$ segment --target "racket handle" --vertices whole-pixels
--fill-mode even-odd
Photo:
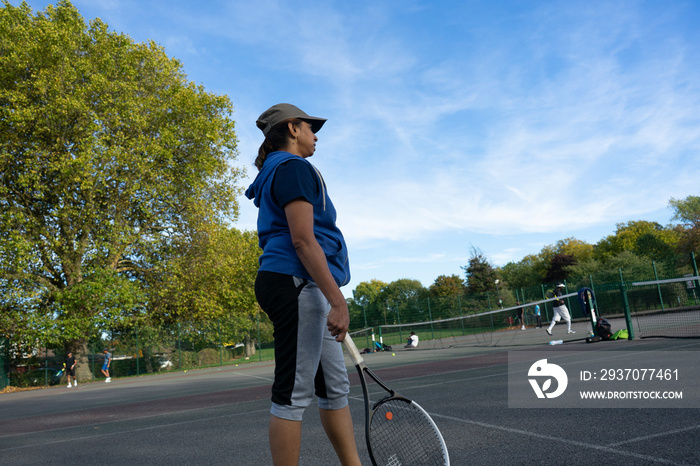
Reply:
[[[356,366],[364,362],[364,361],[355,344],[349,333],[346,333],[343,343],[351,359]]]

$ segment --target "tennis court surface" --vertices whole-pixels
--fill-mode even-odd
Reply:
[[[509,408],[509,352],[550,351],[553,357],[564,352],[592,358],[612,355],[616,352],[700,351],[699,339],[657,339],[609,341],[587,344],[579,338],[554,347],[547,345],[548,338],[526,339],[523,331],[523,341],[509,346],[435,346],[364,355],[368,365],[396,390],[417,401],[429,412],[443,433],[453,465],[592,465],[700,464],[700,408],[553,409]],[[269,394],[274,365],[265,362],[252,364],[114,380],[111,384],[99,382],[81,384],[76,388],[59,387],[0,395],[0,465],[70,464],[75,465],[221,465],[271,465],[267,436]],[[315,407],[305,413],[301,465],[332,465],[338,463],[322,429]],[[355,369],[347,360],[352,384],[350,401],[358,444],[364,464],[371,464],[364,444],[363,400]],[[375,386],[370,385],[371,395],[382,392]]]

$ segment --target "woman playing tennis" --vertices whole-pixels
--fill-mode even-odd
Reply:
[[[341,345],[349,326],[349,315],[346,301],[339,288],[350,280],[346,245],[342,234],[335,224],[336,212],[327,191],[326,184],[318,171],[307,159],[314,155],[318,132],[327,120],[310,116],[291,104],[278,104],[265,111],[255,122],[265,137],[254,163],[260,172],[245,194],[259,208],[257,225],[260,245],[263,251],[255,285],[256,299],[273,323],[275,346],[275,378],[272,389],[272,404],[268,436],[274,465],[298,465],[301,442],[301,420],[305,408],[311,404],[315,392],[317,397],[322,424],[342,465],[360,465],[348,403],[349,383]]]

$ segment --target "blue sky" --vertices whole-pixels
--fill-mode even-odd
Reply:
[[[290,2],[281,1],[77,0],[73,2],[86,19],[101,18],[112,30],[127,34],[138,42],[153,40],[181,62],[189,79],[214,93],[228,95],[234,106],[240,153],[236,164],[248,168],[246,187],[256,172],[252,164],[263,136],[253,123],[261,112],[280,101],[296,104],[311,115],[329,118],[319,135],[316,154],[311,160],[324,174],[350,249],[353,281],[342,289],[347,297],[360,282],[375,278],[387,282],[402,278],[418,279],[427,287],[440,275],[464,275],[460,267],[467,264],[472,246],[481,250],[493,265],[505,265],[570,236],[593,244],[614,232],[616,223],[637,220],[671,223],[668,199],[698,195],[700,171],[700,1],[453,1],[425,0]],[[237,228],[255,230],[256,208],[242,197]],[[54,2],[31,0],[27,3],[37,11]]]

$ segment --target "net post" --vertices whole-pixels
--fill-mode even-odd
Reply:
[[[589,316],[592,327],[593,334],[597,336],[597,317],[595,307],[595,296],[592,289],[584,287],[578,290],[578,295],[579,303],[584,313]]]
[[[629,304],[626,287],[622,274],[622,270],[623,269],[619,268],[620,280],[620,289],[623,302],[623,306],[626,324],[628,332],[628,340],[634,340],[634,333],[632,324]]]

